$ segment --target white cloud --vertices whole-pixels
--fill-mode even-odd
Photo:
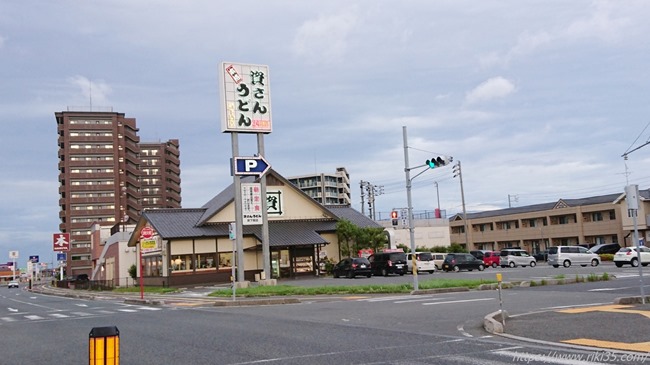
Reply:
[[[84,99],[93,105],[102,106],[111,106],[108,95],[112,93],[112,88],[102,80],[93,81],[83,76],[77,75],[67,80],[70,84],[79,88],[80,92]]]
[[[620,39],[624,36],[624,32],[631,22],[627,17],[616,17],[613,13],[615,6],[607,2],[596,2],[590,15],[576,19],[564,26],[553,27],[549,30],[541,30],[533,32],[525,29],[517,38],[515,45],[505,52],[489,52],[479,57],[479,62],[483,67],[500,66],[508,66],[513,59],[526,56],[537,52],[544,47],[549,47],[555,44],[567,43],[591,39],[597,39],[609,42]]]
[[[471,103],[486,101],[499,98],[504,98],[515,91],[515,85],[510,81],[502,77],[496,77],[488,79],[466,94],[466,102]]]
[[[357,24],[358,19],[356,15],[349,13],[344,13],[331,16],[322,16],[317,19],[309,20],[303,23],[299,28],[293,42],[293,52],[297,55],[313,61],[321,63],[340,62],[344,57],[348,47],[348,37]]]

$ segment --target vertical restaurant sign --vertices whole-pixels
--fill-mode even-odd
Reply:
[[[221,98],[221,118],[222,132],[267,133],[272,133],[271,101],[269,73],[268,66],[264,65],[244,64],[228,62],[222,62],[219,71],[219,75]]]
[[[262,217],[263,202],[261,192],[261,183],[241,183],[242,205],[242,225],[259,225],[263,224],[263,215]]]

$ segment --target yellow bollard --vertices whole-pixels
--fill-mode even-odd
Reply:
[[[89,335],[89,365],[119,365],[119,330],[114,326],[110,327],[96,327],[92,329]]]

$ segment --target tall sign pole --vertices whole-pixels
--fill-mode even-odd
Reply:
[[[219,71],[221,98],[221,127],[223,133],[231,133],[232,151],[233,161],[237,161],[239,153],[238,133],[257,133],[258,154],[263,160],[264,151],[263,134],[272,133],[272,127],[270,89],[269,66],[228,62],[222,62]],[[235,226],[236,236],[234,242],[237,248],[237,281],[244,281],[245,269],[245,263],[243,245],[243,223],[244,225],[241,178],[239,174],[246,173],[237,170],[239,165],[235,163],[233,176],[235,211]],[[246,224],[262,224],[263,274],[265,278],[270,274],[270,253],[267,215],[266,192],[266,179],[263,173],[258,173],[261,180],[260,188],[263,201],[261,207],[262,223],[255,220],[247,221]],[[257,161],[249,158],[244,164],[244,169],[253,170],[257,167]]]

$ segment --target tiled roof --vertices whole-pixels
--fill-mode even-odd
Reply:
[[[228,237],[228,223],[210,223],[209,219],[234,201],[234,183],[225,189],[200,208],[188,209],[184,208],[145,210],[141,216],[165,239],[199,238],[203,237]],[[320,206],[325,213],[327,218],[295,221],[269,221],[269,245],[273,247],[312,244],[328,244],[319,233],[335,232],[338,220],[345,219],[360,227],[374,227],[381,228],[382,226],[357,211],[349,206]],[[260,241],[262,240],[261,225],[253,225],[251,226],[243,226],[243,235],[254,235]],[[254,177],[244,177],[241,182],[254,182]],[[306,199],[313,199],[291,184],[297,192],[304,195]],[[285,179],[275,172],[271,171],[277,178]]]
[[[607,203],[613,203],[620,196],[620,192],[616,194],[611,194],[586,198],[570,199],[559,199],[557,202],[545,203],[520,207],[515,207],[503,209],[471,213],[467,213],[467,219],[476,219],[500,216],[534,212],[551,210],[560,203],[564,203],[566,206],[571,207],[583,206]],[[457,214],[449,218],[452,221],[458,219],[462,219],[462,214]]]

